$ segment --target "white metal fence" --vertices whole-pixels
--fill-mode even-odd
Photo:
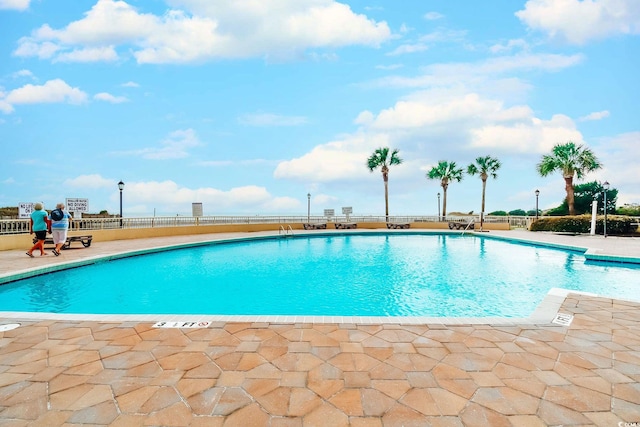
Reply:
[[[198,217],[177,216],[173,217],[136,217],[114,218],[84,218],[72,220],[72,230],[93,230],[123,228],[130,229],[162,227],[194,226],[232,224],[280,224],[342,222],[355,222],[359,223],[376,222],[402,223],[423,222],[438,222],[438,216],[389,216],[388,222],[385,216],[340,216],[329,218],[318,216],[205,216]],[[0,234],[16,234],[29,233],[29,219],[11,219],[7,220],[0,220]],[[526,227],[530,217],[500,216],[484,216],[484,223],[509,223],[511,227]],[[450,216],[439,218],[443,222],[479,222],[479,216],[471,215],[467,216]]]

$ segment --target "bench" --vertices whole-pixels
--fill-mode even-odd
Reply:
[[[335,223],[335,228],[338,229],[356,229],[357,227],[357,223]]]
[[[85,235],[83,236],[71,236],[67,237],[66,242],[63,244],[62,249],[68,249],[73,241],[80,241],[85,248],[90,246],[92,241],[92,235]],[[53,238],[48,236],[45,240],[45,245],[54,245]],[[33,241],[34,245],[38,240],[38,239],[34,237]]]
[[[313,224],[309,223],[304,223],[303,226],[305,230],[309,230],[326,229],[328,224],[324,223]]]
[[[410,223],[387,223],[386,225],[388,229],[409,229],[410,227]]]
[[[452,229],[463,230],[467,229],[471,230],[474,230],[474,225],[476,225],[472,222],[468,223],[456,222],[449,222],[448,225],[449,229],[454,230]]]

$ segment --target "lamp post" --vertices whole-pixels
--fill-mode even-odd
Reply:
[[[603,182],[604,196],[604,228],[603,226],[604,234],[604,238],[608,237],[607,236],[607,228],[606,230],[607,224],[607,193],[610,185],[608,181]]]
[[[123,214],[122,204],[122,200],[124,185],[125,185],[124,182],[120,181],[119,181],[118,185],[117,183],[120,193],[120,228],[122,228],[123,224],[122,218]]]
[[[441,219],[440,212],[441,212],[440,209],[440,192],[437,193],[438,205],[438,223]]]
[[[310,197],[311,197],[310,193],[307,194],[308,202],[308,208],[307,223],[310,223]]]
[[[539,210],[538,204],[540,191],[537,189],[535,190],[536,202],[536,221],[538,220]]]

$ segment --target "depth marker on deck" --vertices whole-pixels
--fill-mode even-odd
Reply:
[[[198,328],[205,328],[209,327],[211,323],[210,321],[184,322],[173,322],[159,321],[152,326],[155,328],[187,328],[191,329]]]
[[[562,313],[558,313],[552,322],[552,323],[564,326],[570,326],[573,320],[574,316],[569,314]]]

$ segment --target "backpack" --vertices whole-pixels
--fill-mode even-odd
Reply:
[[[61,209],[55,208],[57,209],[52,210],[50,214],[53,221],[59,221],[63,219],[64,218],[64,214]]]

